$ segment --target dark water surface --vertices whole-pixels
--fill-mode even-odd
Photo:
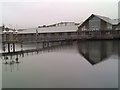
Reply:
[[[38,52],[28,53],[24,53],[24,54],[20,56],[21,55],[18,56],[19,60],[20,63],[15,63],[10,64],[10,61],[14,60],[16,56],[12,56],[12,58],[8,57],[11,60],[7,60],[8,64],[5,64],[5,60],[3,60],[2,65],[2,87],[5,88],[117,88],[118,86],[118,46],[119,41],[80,41],[78,42],[73,42],[62,45],[57,44],[53,47],[50,47],[42,50]],[[36,48],[36,44],[30,44],[28,45],[23,45],[23,50]],[[37,48],[41,47],[40,43],[39,45],[38,43]],[[15,46],[19,49],[20,49],[20,45]],[[0,58],[3,59],[3,57]]]

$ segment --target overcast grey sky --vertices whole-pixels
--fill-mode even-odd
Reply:
[[[15,2],[18,0],[14,0],[13,2],[7,2],[7,1],[2,2],[2,12],[1,11],[0,13],[2,13],[2,24],[3,23],[8,26],[11,27],[23,28],[27,28],[38,27],[36,26],[45,24],[46,25],[60,22],[62,21],[79,22],[83,21],[89,16],[93,13],[96,14],[109,17],[115,19],[113,18],[118,18],[118,1],[120,0],[100,0],[96,1],[92,0],[82,0],[84,1],[78,0],[43,0],[39,0],[39,3],[37,0],[22,2],[24,1],[19,2]]]

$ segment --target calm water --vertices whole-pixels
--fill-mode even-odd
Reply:
[[[13,61],[15,58],[15,56],[9,57],[7,58],[11,59],[6,62],[9,64],[5,64],[6,60],[3,60],[2,65],[2,71],[3,76],[2,79],[2,84],[3,88],[117,88],[118,86],[118,41],[78,41],[80,42],[75,42],[69,43],[62,45],[56,43],[54,46],[40,50],[39,52],[27,53],[21,54],[23,55],[18,55],[19,61],[21,63],[15,63],[10,64],[10,61]],[[23,50],[36,48],[36,44],[29,45],[25,44],[27,45],[23,45]],[[16,45],[17,49],[21,50],[20,45]],[[42,45],[38,44],[37,47],[38,48],[42,47]],[[0,58],[3,59],[3,58],[4,57]]]

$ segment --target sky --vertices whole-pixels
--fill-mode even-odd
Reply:
[[[120,2],[119,0],[118,7],[118,18],[120,18]]]
[[[0,15],[1,15],[0,19],[1,23],[0,21],[1,26],[3,24],[11,28],[21,29],[19,28],[31,28],[43,25],[48,25],[60,22],[75,22],[79,23],[83,21],[92,14],[95,14],[109,17],[110,18],[114,19],[118,18],[118,1],[120,0],[38,0],[40,1],[36,0],[10,0],[9,2],[6,0],[4,0],[0,2]]]

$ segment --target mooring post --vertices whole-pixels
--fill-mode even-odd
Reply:
[[[6,46],[5,48],[5,43],[3,43],[3,50],[5,53]]]
[[[10,52],[10,43],[8,43],[8,52]]]
[[[23,50],[23,46],[21,41],[21,52]]]
[[[13,43],[13,52],[15,52],[15,43]]]
[[[43,49],[44,47],[44,41],[43,43]]]
[[[49,42],[47,42],[47,47],[49,47]]]

